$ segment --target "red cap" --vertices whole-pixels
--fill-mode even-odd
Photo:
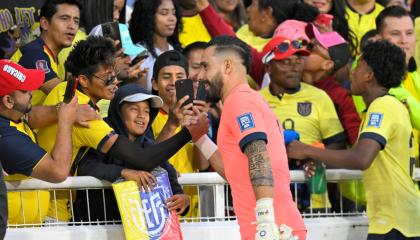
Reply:
[[[292,40],[286,38],[281,36],[276,36],[278,37],[275,37],[267,43],[263,50],[263,55],[264,53],[262,60],[264,64],[268,63],[272,60],[283,60],[296,53],[299,53],[299,55],[306,56],[310,55],[310,53],[306,48],[306,46],[300,47],[302,48],[297,48],[293,47]],[[278,46],[282,44],[283,43],[289,43],[289,46],[286,52],[280,52]],[[300,40],[295,40],[298,41],[302,41]]]
[[[44,82],[45,78],[45,73],[41,70],[27,69],[18,64],[6,59],[2,59],[0,62],[0,97],[11,93],[17,90],[27,91],[31,91],[36,90],[40,88]]]

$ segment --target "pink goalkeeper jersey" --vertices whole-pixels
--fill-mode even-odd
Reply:
[[[291,227],[296,232],[307,232],[302,218],[291,195],[290,186],[290,176],[285,146],[281,127],[278,122],[276,117],[262,97],[257,92],[253,90],[246,84],[241,84],[231,90],[224,102],[224,106],[218,133],[218,147],[223,159],[225,174],[232,191],[234,208],[240,228],[242,239],[254,239],[256,229],[256,225],[251,223],[256,222],[255,211],[256,199],[253,190],[249,175],[248,160],[247,156],[243,153],[243,149],[246,144],[257,139],[266,140],[274,179],[274,205],[276,222],[278,225],[285,224]]]

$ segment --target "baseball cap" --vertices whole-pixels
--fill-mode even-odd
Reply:
[[[342,67],[347,64],[351,57],[351,55],[348,44],[342,36],[336,32],[330,32],[320,33],[318,29],[312,24],[308,24],[306,28],[306,33],[309,38],[315,38],[320,44],[323,47],[327,50],[331,59],[334,63],[334,71]]]
[[[165,52],[158,56],[154,64],[153,69],[153,78],[156,80],[160,70],[164,67],[174,65],[179,66],[185,69],[187,77],[189,74],[189,66],[187,58],[184,56],[179,52],[175,50],[170,50]]]
[[[296,20],[287,20],[278,25],[273,35],[275,37],[280,36],[285,37],[291,39],[300,39],[309,41],[310,40],[306,34],[305,30],[307,25],[307,22],[300,21]]]
[[[285,59],[294,54],[297,53],[302,56],[307,56],[311,54],[306,48],[307,40],[291,40],[282,36],[278,36],[270,40],[264,48],[263,51],[263,55],[262,62],[265,64],[269,63],[272,60],[280,60]]]
[[[0,96],[6,95],[18,90],[27,91],[31,91],[39,89],[43,84],[45,79],[45,75],[44,71],[40,70],[31,69],[27,69],[18,64],[6,59],[2,59],[0,62]]]
[[[161,108],[163,105],[163,100],[158,96],[150,94],[142,93],[134,93],[136,94],[129,95],[125,97],[121,100],[119,104],[123,103],[124,102],[130,102],[132,103],[137,102],[141,102],[146,100],[150,100],[151,106],[153,108]]]
[[[122,47],[124,50],[124,54],[131,56],[135,56],[147,50],[144,47],[137,45],[134,44],[131,38],[127,25],[119,23],[120,39]],[[89,34],[90,35],[92,35],[103,36],[102,25],[101,23],[93,28]]]

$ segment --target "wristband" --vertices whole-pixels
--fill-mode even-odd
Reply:
[[[195,143],[195,145],[201,152],[206,159],[208,162],[210,158],[218,149],[217,145],[211,140],[209,138],[205,133],[203,136],[198,139]]]

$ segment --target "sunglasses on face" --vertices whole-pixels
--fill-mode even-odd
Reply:
[[[297,50],[300,50],[308,46],[308,41],[304,40],[292,40],[294,41],[285,40],[285,41],[281,43],[276,46],[277,50],[281,53],[285,53],[285,52],[289,51],[290,48],[293,48]]]
[[[113,84],[113,82],[118,80],[117,77],[117,75],[119,74],[115,73],[112,75],[108,75],[105,77],[100,77],[94,74],[91,75],[99,79],[103,82],[105,86],[109,86],[109,85]]]

